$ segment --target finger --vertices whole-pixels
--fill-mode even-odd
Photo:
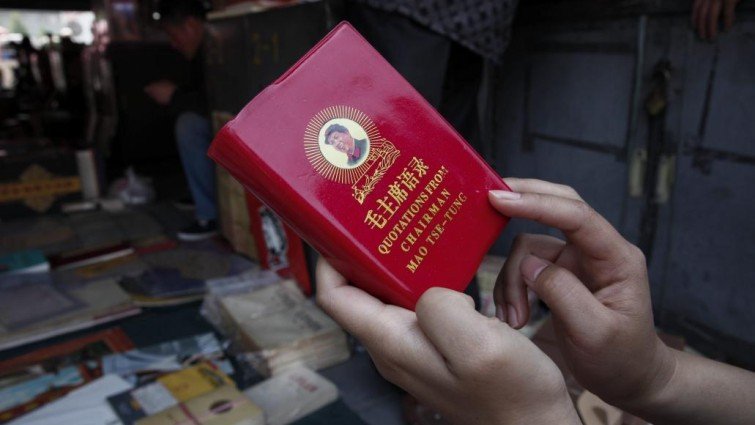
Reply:
[[[516,237],[502,269],[497,278],[494,289],[494,302],[500,307],[505,320],[512,328],[519,329],[529,321],[529,303],[527,297],[527,288],[519,270],[521,260],[530,254],[555,262],[565,246],[565,242],[555,237],[544,235],[537,235],[523,234]]]
[[[606,322],[609,312],[574,274],[541,258],[530,255],[523,259],[520,265],[520,270],[526,283],[548,306],[555,317],[570,329],[583,331],[596,328],[595,326]]]
[[[358,288],[349,285],[345,278],[339,273],[323,258],[319,258],[316,266],[317,302],[321,308],[345,329],[356,337],[361,340],[366,337],[371,325],[371,317],[377,317],[386,308],[385,304]]]
[[[710,7],[707,25],[708,26],[707,33],[709,39],[713,39],[717,36],[718,30],[718,26],[721,10],[722,5],[720,0],[713,0]]]
[[[410,392],[414,392],[423,387],[422,383],[436,386],[446,384],[452,378],[447,368],[445,360],[418,325],[416,315],[410,311],[393,307],[381,316],[375,318],[372,330],[368,337],[360,340],[368,350],[382,376],[388,380]]]
[[[692,7],[691,20],[691,24],[695,29],[696,27],[697,21],[703,1],[704,0],[695,0]]]
[[[485,352],[485,347],[500,346],[494,343],[507,331],[513,332],[509,327],[496,320],[487,318],[476,311],[468,296],[458,292],[443,288],[429,288],[419,300],[416,306],[417,321],[422,331],[437,350],[445,358],[449,371],[458,373],[465,366],[470,366],[470,356]]]
[[[489,197],[492,206],[502,214],[511,217],[530,219],[545,225],[556,228],[562,231],[568,240],[575,244],[582,252],[596,259],[609,260],[619,259],[624,252],[627,243],[621,236],[607,221],[584,202],[551,195],[532,193],[519,193],[503,191],[491,191]]]
[[[523,179],[511,177],[508,177],[503,180],[514,192],[530,192],[553,195],[573,199],[582,200],[578,193],[572,188],[566,185],[558,184],[536,179]]]
[[[711,0],[707,0],[702,3],[698,17],[695,27],[697,28],[698,35],[702,40],[706,39],[706,28],[707,28],[706,24],[709,11],[710,7]]]
[[[405,389],[417,387],[416,381],[432,382],[437,385],[440,380],[447,379],[449,374],[442,357],[418,327],[416,317],[411,311],[394,306],[388,306],[358,288],[348,285],[346,279],[321,257],[316,266],[317,302],[334,320],[363,343],[369,352],[383,376]]]
[[[724,27],[727,32],[732,26],[735,20],[735,10],[737,3],[738,5],[738,0],[725,0],[724,9],[723,16],[724,14]]]

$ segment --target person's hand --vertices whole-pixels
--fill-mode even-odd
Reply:
[[[568,394],[561,374],[553,362],[526,338],[495,318],[487,318],[476,312],[471,297],[448,289],[432,288],[425,292],[418,302],[415,313],[400,307],[385,304],[352,285],[321,258],[317,265],[317,302],[329,315],[365,345],[381,375],[457,424],[580,424]]]
[[[723,14],[724,31],[728,31],[732,27],[735,17],[735,9],[740,0],[694,0],[692,7],[691,21],[692,25],[697,31],[700,38],[704,39],[713,40],[717,36],[721,17]]]
[[[173,82],[165,80],[159,80],[161,81],[154,82],[144,87],[145,93],[153,99],[157,103],[163,106],[169,104],[177,87]]]
[[[632,406],[662,390],[673,374],[675,358],[657,336],[654,329],[646,265],[643,253],[627,241],[602,217],[586,204],[574,190],[569,187],[536,180],[508,178],[506,182],[513,192],[492,191],[489,196],[492,206],[505,216],[532,220],[562,230],[566,241],[551,236],[523,234],[517,237],[496,283],[494,297],[501,315],[512,327],[519,328],[528,321],[527,287],[533,290],[551,309],[560,347],[572,372],[582,385],[608,402],[620,407]]]

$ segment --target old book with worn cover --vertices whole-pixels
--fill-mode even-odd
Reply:
[[[207,393],[225,385],[234,385],[233,381],[210,361],[203,361],[198,364],[161,376],[154,381],[115,395],[108,397],[108,402],[123,424],[132,424],[144,417],[155,414],[198,396]]]
[[[334,321],[304,297],[296,284],[291,279],[249,292],[231,295],[220,298],[219,303],[220,311],[226,330],[242,349],[249,352],[247,359],[263,376],[271,376],[300,362],[314,370],[325,368],[346,360],[350,355],[345,333]]]
[[[274,376],[244,391],[245,395],[261,408],[265,413],[266,425],[285,425],[293,423],[326,405],[338,400],[338,388],[324,377],[304,366],[299,365]]]
[[[347,23],[341,23],[288,71],[256,97],[219,132],[208,153],[259,198],[265,202],[352,282],[387,302],[412,309],[426,288],[440,286],[462,290],[471,280],[480,261],[507,221],[489,206],[486,193],[492,189],[508,189],[499,177],[444,119]]]
[[[136,425],[265,425],[264,412],[255,404],[232,386],[226,385],[208,393],[193,398],[169,409],[136,421]]]

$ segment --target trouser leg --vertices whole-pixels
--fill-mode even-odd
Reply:
[[[212,139],[211,126],[208,119],[194,112],[184,112],[177,117],[175,128],[175,134],[184,171],[196,209],[195,213],[198,220],[213,220],[217,218],[215,166],[211,159],[206,154]]]

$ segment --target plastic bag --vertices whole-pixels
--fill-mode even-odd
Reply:
[[[155,196],[154,190],[150,179],[137,175],[132,166],[126,170],[126,176],[117,180],[110,186],[109,193],[109,197],[121,199],[125,204],[132,205],[138,205],[145,204],[152,201]]]

